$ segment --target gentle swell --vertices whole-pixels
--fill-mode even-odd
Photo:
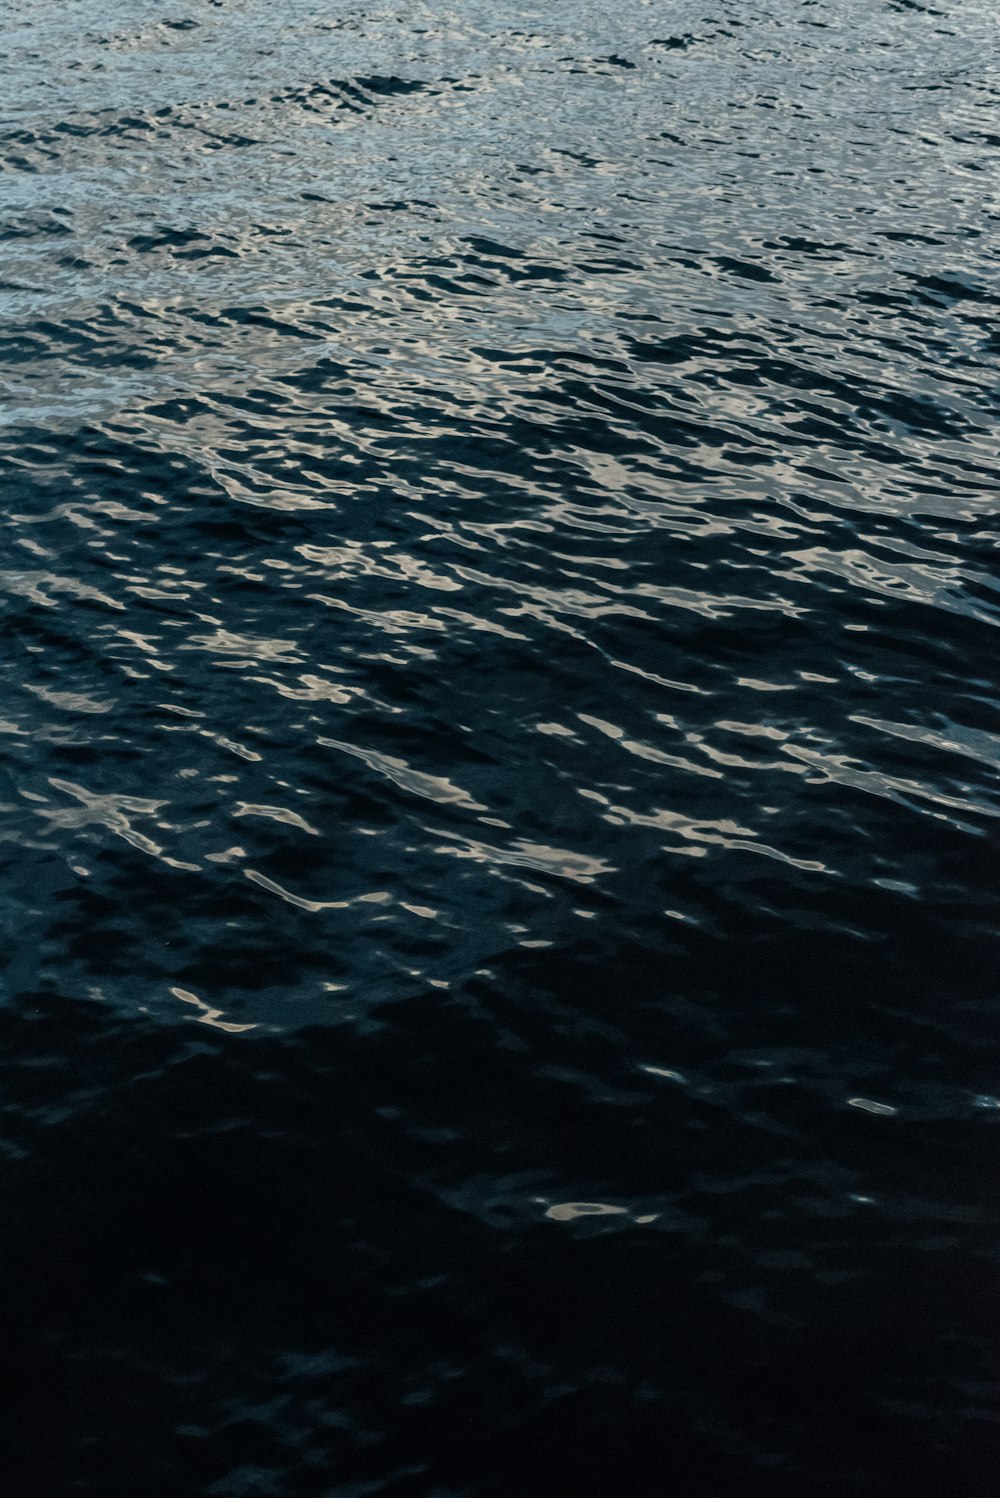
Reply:
[[[0,1013],[13,1425],[25,1455],[12,1494],[549,1496],[553,1494],[986,1497],[1000,1468],[995,1409],[996,857],[1000,811],[996,170],[1000,89],[993,8],[974,0],[640,6],[339,6],[198,0],[160,17],[147,7],[18,0],[3,15],[0,243],[0,788],[7,996]]]

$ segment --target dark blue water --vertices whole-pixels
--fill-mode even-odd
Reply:
[[[696,0],[583,3],[8,0],[1,17],[0,726],[5,974],[0,1033],[3,1476],[9,1498],[362,1498],[944,1498],[992,1498],[1000,1483],[1000,1008],[998,1000],[1000,34],[990,0]]]

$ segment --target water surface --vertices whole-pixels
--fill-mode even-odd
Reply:
[[[7,1468],[16,1495],[470,1498],[678,1494],[698,1498],[985,1498],[997,1490],[998,759],[997,265],[1000,63],[995,8],[984,0],[763,0],[413,4],[10,0],[1,19],[0,214],[2,927],[7,960],[0,1033]]]

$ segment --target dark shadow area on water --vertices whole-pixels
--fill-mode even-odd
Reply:
[[[815,934],[784,946],[746,930],[738,967],[715,941],[636,933],[611,952],[509,957],[453,994],[432,991],[380,1007],[361,1022],[262,1038],[151,1024],[51,992],[23,992],[0,1015],[6,1128],[4,1368],[8,1491],[24,1495],[389,1495],[678,1493],[696,1495],[992,1494],[1000,1451],[991,1401],[996,1384],[994,1114],[911,1108],[891,1118],[843,1105],[850,1053],[893,1043],[896,1005],[907,997],[905,970],[875,995],[866,943]],[[968,1035],[959,1071],[988,1070],[988,1049]],[[973,1000],[984,974],[965,969],[965,994]],[[934,959],[942,982],[958,951]],[[815,1023],[801,1021],[807,984]]]

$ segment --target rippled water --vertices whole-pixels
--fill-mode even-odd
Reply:
[[[762,0],[413,4],[10,0],[3,12],[0,657],[6,997],[1,1013],[6,1491],[18,1495],[502,1498],[631,1494],[726,1498],[986,1498],[1000,1483],[997,1192],[998,467],[1000,62],[996,10],[984,0]]]

